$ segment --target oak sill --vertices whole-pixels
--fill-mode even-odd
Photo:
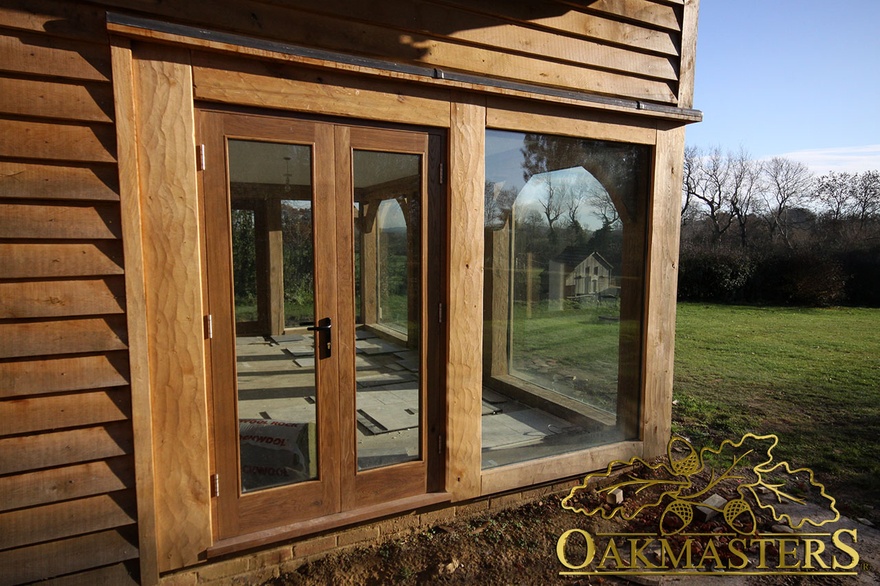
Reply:
[[[330,515],[306,521],[260,531],[218,541],[206,550],[206,554],[209,559],[286,540],[313,534],[383,517],[451,501],[452,495],[446,492],[438,492],[409,497],[376,505]]]

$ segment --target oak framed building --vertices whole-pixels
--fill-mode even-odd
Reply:
[[[577,477],[612,460],[662,453],[670,431],[680,189],[685,125],[701,118],[692,105],[697,0],[412,1],[188,0],[7,0],[0,5],[0,584],[15,584],[53,578],[59,583],[158,583],[169,576],[216,567],[216,560],[307,556],[303,543],[343,544],[353,528],[468,506],[492,497]],[[571,267],[559,260],[567,249],[580,251]]]

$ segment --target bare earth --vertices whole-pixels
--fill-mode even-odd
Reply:
[[[565,531],[575,528],[585,529],[594,535],[600,532],[633,532],[649,530],[646,524],[656,523],[656,519],[643,521],[642,527],[616,519],[609,521],[563,510],[560,501],[566,494],[548,496],[533,503],[419,531],[381,543],[337,552],[304,564],[296,570],[268,582],[265,586],[298,585],[468,584],[484,585],[534,585],[557,584],[580,586],[591,584],[631,584],[621,577],[559,575],[567,569],[558,561],[556,554],[557,541]],[[859,577],[803,576],[748,577],[744,576],[668,577],[653,576],[633,579],[640,584],[669,584],[727,586],[741,585],[850,584],[880,584],[880,532],[845,518],[833,527],[856,527],[858,531]],[[692,528],[701,532],[719,531],[718,522],[707,521]],[[772,519],[758,515],[758,524],[762,533],[771,531]],[[626,500],[633,506],[637,506],[639,497],[629,494]],[[769,559],[776,555],[771,547]]]

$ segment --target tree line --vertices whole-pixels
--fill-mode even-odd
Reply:
[[[704,150],[690,145],[685,151],[682,187],[682,232],[679,289],[680,299],[726,302],[880,306],[880,171],[812,173],[805,164],[783,157],[757,161],[744,151],[725,152],[718,148]]]

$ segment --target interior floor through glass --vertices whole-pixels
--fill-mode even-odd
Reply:
[[[415,446],[418,432],[419,409],[418,392],[418,357],[415,351],[363,327],[357,330],[356,359],[358,378],[357,432],[359,467],[364,469],[420,456],[405,446]],[[272,336],[237,337],[239,396],[239,417],[241,421],[257,419],[287,423],[314,423],[315,401],[313,384],[315,363],[312,333]],[[613,441],[617,433],[612,422],[601,422],[553,407],[554,413],[523,400],[518,400],[501,390],[484,387],[482,398],[482,465],[484,469],[568,451]]]

